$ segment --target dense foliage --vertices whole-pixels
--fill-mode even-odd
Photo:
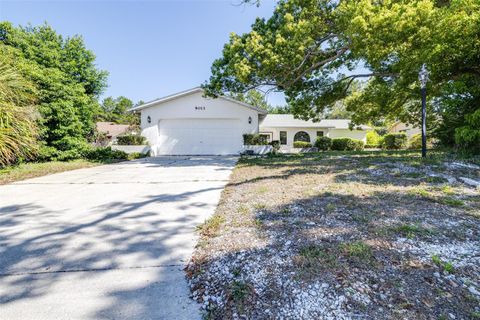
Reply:
[[[13,27],[9,22],[1,22],[0,27],[0,56],[9,57],[9,64],[25,78],[33,83],[37,89],[36,96],[39,116],[38,121],[40,132],[40,139],[43,145],[41,152],[45,158],[51,155],[56,158],[65,159],[78,157],[94,134],[94,120],[99,111],[98,97],[106,86],[106,72],[97,69],[95,62],[95,55],[85,47],[83,40],[80,36],[65,38],[55,32],[50,26],[46,25],[35,27]]]
[[[330,149],[332,145],[332,139],[328,137],[324,136],[319,136],[321,137],[317,137],[314,146],[320,150],[325,151]]]
[[[270,87],[284,92],[294,114],[304,119],[318,119],[338,102],[343,101],[355,124],[367,123],[380,118],[388,118],[416,125],[420,123],[420,100],[418,74],[421,65],[426,62],[431,73],[428,87],[429,131],[433,131],[444,144],[455,145],[471,150],[478,149],[479,129],[477,111],[480,107],[480,43],[479,39],[480,3],[474,0],[414,0],[410,1],[394,0],[379,1],[371,0],[280,0],[271,18],[256,20],[250,32],[242,35],[232,34],[223,51],[223,55],[212,64],[212,77],[205,86],[208,94],[215,95],[224,92],[239,93],[258,88]],[[368,80],[360,91],[354,91],[351,86],[358,79]]]
[[[265,135],[259,134],[243,134],[243,141],[244,145],[267,145],[268,143],[267,138]]]
[[[312,146],[313,145],[309,142],[303,141],[294,141],[293,143],[293,147],[296,148],[311,148]]]
[[[366,144],[373,147],[378,147],[380,146],[382,142],[382,138],[375,130],[371,130],[366,133]]]
[[[419,132],[418,134],[415,134],[409,139],[408,144],[408,148],[413,150],[422,148],[422,136]]]
[[[117,137],[117,144],[122,145],[146,145],[147,143],[145,137],[138,135],[128,134],[130,135],[122,135]]]
[[[35,111],[32,105],[34,101],[33,93],[34,89],[33,85],[22,77],[18,72],[11,67],[6,59],[2,58],[0,61],[0,167],[13,163],[21,159],[29,159],[35,156],[38,147],[37,138],[37,127],[35,121]]]
[[[127,111],[134,106],[133,102],[129,99],[123,96],[121,96],[116,98],[108,97],[103,100],[101,104],[101,111],[96,119],[99,121],[105,121],[112,122],[120,124],[140,125],[140,113],[134,113]],[[139,102],[140,105],[144,102]]]
[[[364,145],[363,141],[355,139],[349,138],[336,138],[332,139],[332,144],[331,148],[332,150],[343,151],[360,151],[364,149]]]
[[[404,133],[390,133],[392,134],[388,134],[383,137],[382,147],[383,147],[387,149],[402,149],[406,148],[407,144],[407,135]]]

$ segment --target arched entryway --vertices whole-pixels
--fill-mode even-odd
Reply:
[[[308,133],[304,131],[298,131],[294,136],[294,142],[297,141],[310,142],[310,137]]]

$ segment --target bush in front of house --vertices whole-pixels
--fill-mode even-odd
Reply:
[[[392,133],[385,135],[383,140],[382,147],[386,149],[402,149],[406,148],[407,144],[407,135],[404,133]]]
[[[137,152],[131,152],[133,153],[129,153],[127,157],[128,160],[131,160],[144,158],[148,156],[148,154]]]
[[[125,160],[129,159],[129,155],[126,152],[118,150],[114,150],[110,147],[94,147],[85,151],[83,156],[87,159],[93,161],[98,161],[121,160]]]
[[[408,148],[413,150],[417,150],[422,148],[422,135],[419,133],[413,135],[412,136],[408,142]]]
[[[256,134],[243,134],[243,137],[244,145],[266,145],[268,144],[267,137],[266,135]]]
[[[317,137],[314,146],[320,150],[321,150],[325,151],[330,149],[332,145],[332,139],[328,137],[324,136],[319,136],[321,137]]]
[[[274,140],[270,142],[270,144],[272,147],[274,152],[277,152],[280,148],[280,141],[278,140]]]
[[[146,138],[140,135],[135,135],[129,134],[131,135],[122,135],[117,137],[117,144],[120,145],[146,145]]]
[[[366,132],[366,144],[365,148],[377,148],[381,147],[382,140],[383,140],[381,136],[374,130],[373,130]]]
[[[360,151],[364,149],[364,142],[361,140],[354,139],[350,138],[335,138],[332,140],[332,144],[331,148],[332,150],[343,151]]]
[[[302,141],[294,141],[293,146],[295,148],[302,148],[300,149],[307,148],[311,148],[312,146],[312,144],[308,142]]]

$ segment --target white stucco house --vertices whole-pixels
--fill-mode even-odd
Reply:
[[[237,154],[243,150],[243,134],[249,134],[258,133],[267,135],[268,139],[280,141],[282,149],[286,150],[293,147],[293,141],[301,136],[303,140],[307,139],[313,143],[318,135],[324,135],[332,138],[339,137],[349,137],[365,141],[367,127],[362,127],[352,131],[348,128],[349,120],[323,120],[317,123],[295,119],[290,115],[280,115],[268,114],[263,110],[254,106],[223,96],[214,99],[204,97],[202,88],[194,88],[145,103],[129,110],[141,113],[141,134],[145,136],[150,146],[152,155],[218,155]]]

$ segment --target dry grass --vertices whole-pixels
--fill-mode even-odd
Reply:
[[[99,165],[99,163],[92,162],[84,160],[75,160],[77,161],[63,162],[55,162],[57,161],[40,163],[26,163],[0,169],[0,185],[31,178],[43,176],[51,174],[83,168],[93,167]]]

